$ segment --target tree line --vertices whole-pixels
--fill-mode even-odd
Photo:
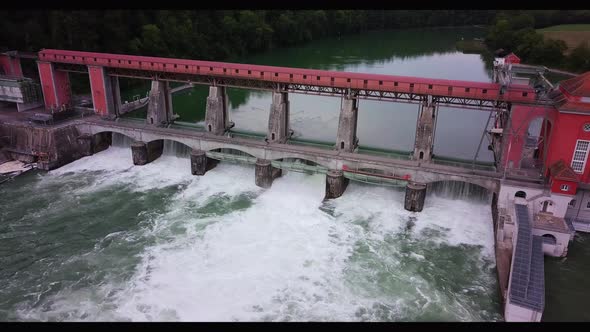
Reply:
[[[490,27],[485,43],[492,49],[503,48],[516,53],[526,62],[567,67],[573,69],[588,70],[590,49],[586,46],[578,47],[567,57],[563,56],[564,43],[545,39],[533,29],[559,24],[590,22],[590,10],[537,10],[515,11],[471,10],[107,10],[103,11],[83,10],[31,10],[26,11],[0,11],[0,48],[27,51],[38,51],[43,48],[51,48],[158,56],[222,61],[235,59],[248,54],[266,51],[275,48],[292,46],[327,37],[334,37],[374,30],[432,27],[480,25]]]
[[[0,47],[25,51],[37,51],[43,48],[52,48],[119,53],[129,53],[145,55],[213,60],[224,60],[274,48],[291,46],[318,39],[356,33],[371,30],[442,26],[486,25],[491,23],[495,15],[493,11],[470,10],[272,10],[141,10],[76,11],[55,10],[51,11],[0,11]]]

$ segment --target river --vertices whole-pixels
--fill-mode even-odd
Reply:
[[[202,177],[191,176],[185,148],[167,141],[163,157],[145,166],[133,166],[128,138],[116,135],[111,148],[49,172],[31,171],[0,187],[0,320],[51,321],[496,321],[502,320],[495,267],[493,234],[489,196],[475,197],[466,193],[429,194],[421,214],[403,210],[403,189],[351,183],[342,197],[322,203],[325,176],[288,172],[267,190],[255,187],[253,166],[222,163]],[[436,29],[378,32],[313,42],[300,47],[273,51],[231,61],[247,63],[487,81],[492,73],[479,55],[457,53],[453,44],[460,38],[482,37],[483,31],[471,28]],[[583,273],[590,251],[583,244],[589,237],[577,235],[567,260],[546,258],[546,320],[587,319],[582,289],[588,289]],[[418,106],[408,104],[360,101],[359,136],[362,146],[389,151],[409,151],[412,147]],[[435,142],[435,154],[462,159],[473,159],[488,113],[441,107]],[[332,144],[335,139],[339,105],[338,98],[291,94],[291,124],[298,138]],[[264,133],[271,99],[268,93],[230,89],[231,116],[238,130]],[[202,122],[207,88],[197,87],[174,96],[174,110],[183,122]],[[146,86],[123,92],[124,98],[146,93]],[[484,145],[478,159],[487,162],[491,157]]]

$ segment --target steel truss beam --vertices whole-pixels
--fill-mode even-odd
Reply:
[[[107,75],[141,79],[160,80],[198,84],[270,91],[280,91],[296,93],[330,96],[341,96],[350,95],[356,98],[370,100],[380,100],[407,103],[422,103],[427,96],[421,94],[381,91],[365,89],[351,89],[338,87],[320,86],[294,83],[280,84],[270,81],[242,78],[224,77],[179,73],[175,73],[107,67]],[[433,96],[433,103],[443,106],[487,111],[491,109],[504,111],[508,109],[509,103],[505,101],[497,101],[462,98],[447,96]],[[88,73],[88,68],[84,65],[55,63],[56,69],[71,72]],[[540,105],[548,102],[539,100]]]

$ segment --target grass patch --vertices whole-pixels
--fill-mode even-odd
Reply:
[[[568,47],[564,54],[568,55],[572,50],[578,46],[583,43],[590,43],[590,24],[568,24],[564,25],[558,25],[536,30],[540,33],[547,39],[561,40],[565,42]]]
[[[590,31],[590,24],[566,24],[564,25],[560,25],[552,26],[541,29],[537,29],[538,32],[555,31]]]

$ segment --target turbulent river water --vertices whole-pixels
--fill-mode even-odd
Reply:
[[[502,321],[495,266],[490,199],[487,195],[474,196],[459,186],[441,187],[440,194],[430,193],[421,214],[403,210],[403,189],[351,182],[342,198],[323,202],[325,176],[287,172],[265,190],[254,185],[254,166],[222,163],[202,177],[192,176],[186,147],[166,141],[164,155],[146,166],[133,166],[128,139],[115,134],[113,147],[49,172],[32,171],[0,186],[0,320],[65,321]],[[456,79],[489,80],[489,69],[479,55],[457,53],[454,47],[455,40],[482,36],[482,30],[468,28],[381,32],[315,42],[308,45],[235,60],[239,62]],[[362,102],[358,128],[361,144],[383,149],[410,150],[413,139],[417,110],[416,105]],[[577,304],[584,301],[578,290],[588,283],[577,270],[587,269],[583,263],[590,254],[583,243],[587,237],[577,236],[568,261],[546,259],[547,285],[546,315],[551,320],[584,315]],[[484,112],[440,109],[434,153],[459,158],[472,158],[488,115]],[[298,137],[333,143],[339,106],[336,99],[296,95],[291,97],[292,123]],[[234,89],[230,91],[231,117],[238,129],[264,132],[271,95]],[[182,121],[195,122],[203,120],[206,88],[196,88],[174,96],[174,109]],[[122,92],[126,97],[145,93],[145,87]],[[480,160],[490,160],[485,145]],[[572,290],[563,297],[562,288]],[[567,282],[576,279],[577,287]]]
[[[352,183],[341,198],[323,203],[325,176],[290,173],[276,180],[269,190],[254,186],[254,167],[222,163],[202,177],[190,176],[190,162],[168,143],[163,157],[143,167],[132,166],[130,149],[122,139],[118,145],[45,174],[28,174],[11,183],[10,192],[2,191],[1,262],[0,320],[129,320],[302,321],[500,320],[493,252],[493,237],[489,202],[460,200],[432,196],[422,214],[411,213],[403,209],[403,194],[401,190]]]

